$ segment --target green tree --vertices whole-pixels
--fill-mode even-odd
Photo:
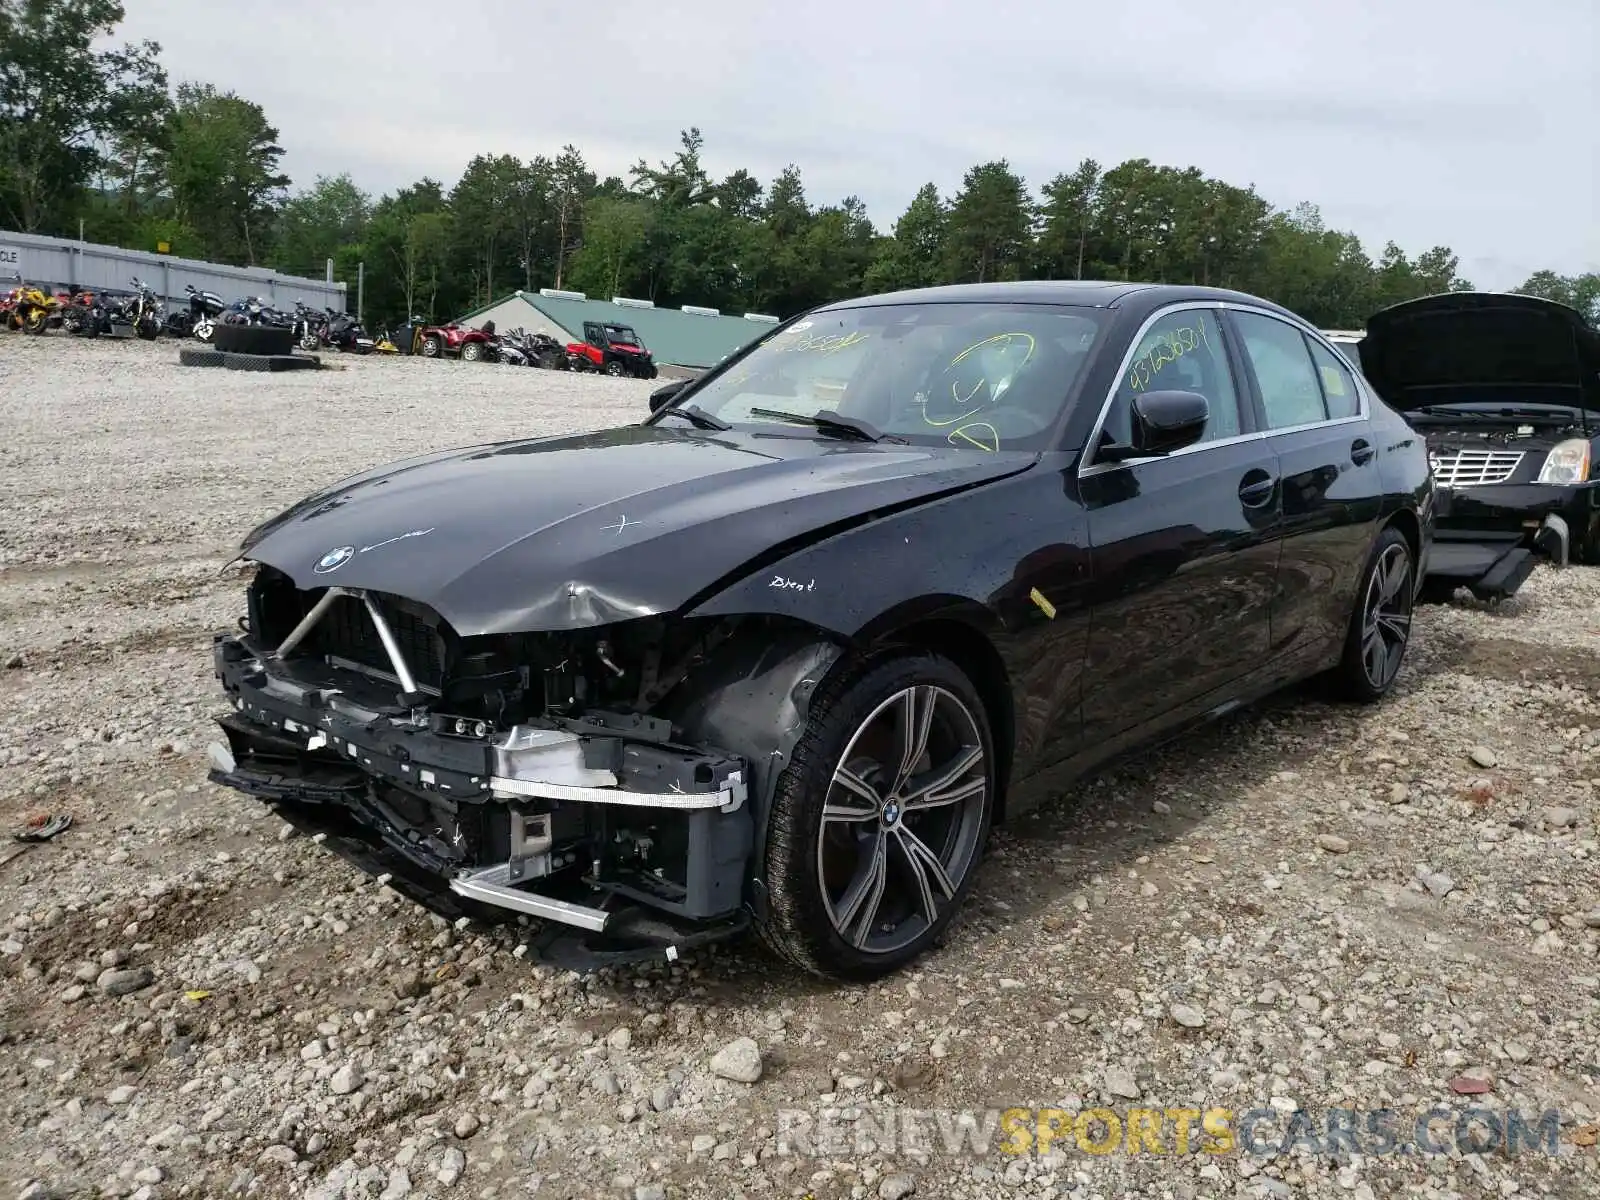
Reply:
[[[278,131],[270,125],[261,106],[208,84],[184,83],[178,87],[177,104],[171,125],[168,181],[175,218],[200,234],[208,258],[222,262],[254,265],[265,252],[276,213],[289,179],[277,169],[284,150],[277,143]]]
[[[367,284],[368,306],[375,322],[397,323],[414,315],[429,317],[439,316],[441,287],[449,278],[449,257],[454,238],[453,223],[440,182],[427,178],[376,203],[365,236],[369,274]],[[465,306],[465,300],[446,291],[445,301],[453,311]]]
[[[946,256],[946,241],[949,212],[934,183],[928,182],[920,188],[896,224],[892,236],[883,241],[865,275],[863,287],[872,292],[931,286],[940,282],[942,265]]]
[[[285,273],[315,277],[322,275],[327,259],[339,259],[344,248],[360,246],[373,209],[369,198],[346,173],[333,177],[319,176],[312,187],[290,199],[283,207],[279,217],[277,269]]]
[[[1096,222],[1101,180],[1101,166],[1092,159],[1086,159],[1070,174],[1059,174],[1042,188],[1041,223],[1036,259],[1041,274],[1048,278],[1082,279],[1089,260],[1089,239]]]
[[[87,184],[104,162],[104,148],[120,134],[129,133],[142,122],[144,102],[166,93],[166,77],[157,60],[160,46],[148,41],[115,49],[95,50],[96,39],[112,35],[125,14],[118,0],[0,0],[0,221],[26,232],[65,232],[72,229]]]
[[[584,241],[571,262],[570,283],[587,293],[606,297],[628,293],[642,265],[654,209],[646,200],[632,196],[617,197],[597,196],[589,201],[583,215]]]
[[[561,289],[568,257],[583,244],[585,208],[595,189],[596,178],[575,146],[567,144],[555,160],[550,171],[549,199],[554,214],[555,259],[554,270],[554,286]]]
[[[490,303],[497,297],[497,277],[502,288],[507,277],[519,274],[518,253],[522,242],[517,215],[517,199],[524,182],[526,167],[512,155],[475,155],[448,198],[457,240],[455,266],[464,272],[470,291],[470,306]]]
[[[964,176],[962,187],[951,204],[946,245],[949,278],[954,282],[1018,279],[1032,244],[1033,204],[1023,179],[1012,171],[1007,161],[1002,159],[974,166]]]
[[[1519,293],[1540,297],[1568,305],[1578,310],[1592,323],[1600,324],[1600,273],[1590,272],[1572,276],[1562,276],[1551,270],[1540,270],[1514,290]]]

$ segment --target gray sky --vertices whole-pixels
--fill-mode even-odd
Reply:
[[[1034,188],[1089,156],[1108,166],[1137,156],[1249,185],[1280,208],[1309,199],[1333,227],[1355,231],[1375,258],[1389,238],[1413,255],[1442,242],[1460,254],[1463,274],[1482,288],[1510,287],[1544,266],[1568,274],[1600,269],[1600,4],[1595,0],[1350,0],[1342,5],[1296,0],[1144,0],[1135,6],[1065,0],[813,0],[798,8],[754,0],[623,0],[555,5],[492,0],[266,0],[224,18],[214,0],[128,0],[122,37],[157,39],[174,80],[206,80],[260,102],[279,130],[295,185],[344,170],[375,195],[432,174],[448,187],[478,151],[532,157],[574,142],[601,175],[671,154],[680,128],[699,125],[713,176],[745,166],[766,184],[789,161],[798,164],[813,204],[860,194],[879,228],[888,229],[924,181],[952,195],[970,164],[1005,156]]]

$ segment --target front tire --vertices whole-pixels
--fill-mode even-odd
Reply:
[[[943,657],[919,652],[872,658],[843,668],[818,690],[801,738],[776,787],[765,854],[766,912],[756,927],[765,944],[790,963],[825,978],[868,980],[887,975],[914,960],[936,943],[968,894],[989,832],[997,784],[992,736],[985,707],[965,674]]]
[[[1345,698],[1363,703],[1373,703],[1390,693],[1408,647],[1415,599],[1415,562],[1407,539],[1391,525],[1381,532],[1370,555],[1352,616],[1341,661],[1334,673],[1338,688]]]

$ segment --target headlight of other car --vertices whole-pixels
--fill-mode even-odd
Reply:
[[[1590,465],[1590,446],[1587,439],[1578,438],[1562,441],[1550,450],[1538,476],[1539,483],[1562,485],[1588,481]]]

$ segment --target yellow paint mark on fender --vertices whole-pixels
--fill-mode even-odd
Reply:
[[[1056,608],[1043,594],[1037,587],[1030,590],[1030,599],[1048,618],[1053,620],[1056,616]]]

